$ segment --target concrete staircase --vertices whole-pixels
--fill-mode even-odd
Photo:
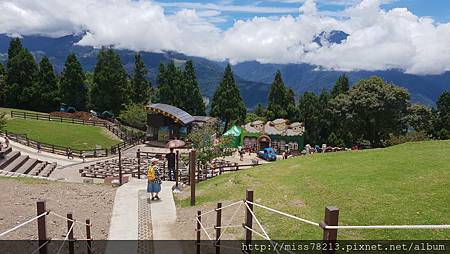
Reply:
[[[27,155],[23,155],[17,151],[13,151],[11,147],[0,150],[0,176],[28,176],[40,178],[45,178],[49,177],[56,167],[56,163],[51,163],[31,158]]]

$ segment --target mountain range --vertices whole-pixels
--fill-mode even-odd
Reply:
[[[281,71],[283,79],[286,85],[293,88],[298,94],[308,91],[319,93],[322,89],[330,89],[334,84],[336,80],[344,72],[326,70],[307,64],[264,64],[254,61],[250,61],[232,65],[236,81],[241,91],[242,96],[248,108],[252,108],[258,103],[266,104],[269,88],[277,70]],[[411,94],[412,102],[434,105],[440,94],[445,90],[450,90],[450,71],[440,75],[427,75],[423,76],[406,74],[399,70],[388,70],[386,71],[357,71],[347,72],[351,84],[374,75],[380,76],[385,80],[408,89]],[[47,55],[54,65],[55,71],[59,73],[63,68],[66,57],[71,52],[76,54],[85,71],[94,71],[98,49],[93,47],[77,45],[82,36],[70,35],[59,38],[52,38],[40,36],[23,36],[22,41],[23,46],[29,49],[35,57],[39,61],[43,55]],[[180,53],[167,51],[169,52],[141,52],[144,61],[149,70],[149,80],[155,85],[159,64],[174,60],[176,64],[182,65],[186,60],[192,59],[194,63],[198,80],[203,96],[211,98],[222,78],[224,69],[227,62],[212,61],[204,58],[188,56]],[[314,41],[320,45],[332,43],[340,43],[347,38],[348,34],[340,31],[332,31],[328,33],[320,33]],[[135,51],[119,49],[117,51],[128,73],[132,73]],[[6,62],[9,43],[11,38],[4,34],[0,34],[0,62]]]

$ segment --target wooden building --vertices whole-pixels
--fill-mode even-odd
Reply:
[[[181,109],[171,105],[159,103],[154,104],[150,104],[146,106],[147,112],[147,140],[155,142],[166,142],[173,139],[184,139],[191,130],[194,125],[200,125],[215,119],[207,116],[193,116]]]

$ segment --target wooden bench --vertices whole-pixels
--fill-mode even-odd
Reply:
[[[21,155],[14,160],[7,166],[2,170],[13,172],[14,172],[22,166],[29,158],[29,156],[27,155]]]
[[[39,163],[33,168],[32,169],[28,174],[35,176],[37,176],[42,170],[46,165],[48,163],[44,162],[41,162]]]
[[[12,151],[12,148],[11,147],[7,147],[6,149],[1,148],[0,153],[0,159],[3,159],[6,155]]]
[[[50,163],[46,165],[40,173],[41,176],[48,177],[53,171],[56,167],[56,163]]]
[[[7,166],[18,157],[20,156],[20,152],[16,151],[11,151],[13,152],[8,153],[5,157],[0,163],[0,169],[2,169],[6,167]]]
[[[27,160],[25,164],[24,164],[15,172],[22,174],[27,174],[31,169],[35,167],[39,161],[35,159],[31,159],[31,158]]]

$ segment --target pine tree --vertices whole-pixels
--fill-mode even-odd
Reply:
[[[271,86],[269,93],[268,101],[267,116],[269,120],[273,120],[277,118],[287,118],[287,113],[286,106],[287,108],[286,93],[286,88],[282,79],[280,70],[276,72],[275,78]]]
[[[286,105],[287,117],[289,121],[294,122],[298,121],[299,119],[299,111],[297,106],[295,97],[295,93],[292,88],[289,88],[286,93]]]
[[[450,92],[446,91],[444,91],[439,97],[437,103],[437,113],[436,122],[434,128],[436,132],[435,136],[441,139],[450,139]]]
[[[210,115],[216,117],[217,117],[225,123],[224,130],[225,132],[227,130],[228,126],[231,122],[243,123],[245,120],[246,112],[246,108],[234,79],[230,64],[228,64],[225,70],[223,79],[216,90],[212,98]]]
[[[184,96],[184,110],[189,113],[193,115],[205,115],[205,106],[196,77],[193,63],[190,59],[185,65],[185,69],[183,73],[183,83],[185,87]]]
[[[7,86],[6,81],[6,72],[2,64],[0,62],[0,105],[2,108],[5,104],[5,98]]]
[[[156,101],[162,103],[168,104],[180,108],[184,108],[184,99],[186,90],[183,83],[182,78],[182,74],[180,70],[176,67],[174,62],[172,61],[166,66],[160,64],[158,77],[157,78],[158,84],[158,88],[156,96]]]
[[[345,93],[349,91],[349,81],[348,77],[344,74],[337,79],[337,80],[333,88],[332,87],[331,96],[334,98],[340,94],[341,94]]]
[[[135,62],[134,73],[133,77],[131,81],[131,86],[132,94],[131,99],[133,103],[144,104],[148,102],[150,96],[150,92],[151,84],[147,79],[148,71],[139,53],[135,54]]]
[[[16,108],[31,109],[29,102],[31,98],[32,94],[32,90],[37,78],[38,68],[34,58],[32,54],[26,49],[22,48],[8,63],[7,78],[7,82],[8,86],[6,94],[6,105],[10,107]],[[11,51],[15,54],[14,50]]]
[[[300,121],[304,122],[306,131],[305,140],[306,143],[315,144],[320,144],[320,121],[319,98],[314,93],[310,92],[306,92],[301,96],[300,96],[298,105],[300,114]]]
[[[120,58],[113,49],[102,49],[97,56],[97,61],[94,73],[94,84],[91,91],[91,101],[93,105],[98,111],[102,112],[106,110],[111,111],[117,115],[128,101],[127,94],[127,74],[121,62]]]
[[[323,89],[320,94],[318,98],[318,103],[319,101],[318,108],[319,127],[320,131],[320,143],[324,143],[328,142],[329,134],[330,136],[334,129],[335,130],[337,134],[344,135],[338,127],[337,129],[337,124],[333,121],[333,117],[330,110],[328,109],[329,101],[332,99],[330,94],[327,90]],[[336,146],[339,145],[335,143],[332,145]]]
[[[71,53],[67,58],[65,63],[64,68],[61,74],[60,83],[60,92],[61,102],[74,107],[78,110],[85,110],[86,108],[87,90],[85,84],[85,75],[83,71],[82,67],[75,55],[76,54]]]
[[[8,51],[8,67],[11,60],[12,59],[19,54],[23,47],[22,46],[21,40],[18,38],[15,38],[11,39]]]
[[[157,84],[156,92],[154,94],[152,98],[152,102],[162,102],[162,98],[161,97],[165,88],[166,80],[166,68],[164,64],[162,63],[161,62],[158,69],[158,73],[156,78]]]
[[[175,64],[172,60],[167,66],[166,70],[167,72],[167,82],[166,86],[170,89],[170,93],[168,95],[170,99],[168,104],[175,106],[179,108],[185,108],[184,100],[186,88],[184,85],[182,80],[183,78],[181,70],[178,69]]]
[[[48,57],[44,56],[39,64],[39,69],[37,78],[37,82],[36,82],[32,92],[32,99],[31,103],[33,108],[34,109],[39,111],[48,112],[56,110],[59,105],[58,83],[56,75],[54,71],[53,66]]]
[[[253,112],[254,113],[258,116],[261,117],[266,117],[266,108],[260,103],[258,103],[255,108]]]

